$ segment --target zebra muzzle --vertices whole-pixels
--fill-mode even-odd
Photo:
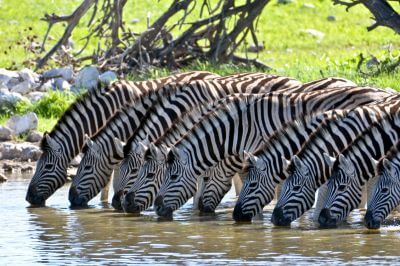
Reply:
[[[318,221],[321,227],[325,228],[329,228],[336,227],[337,225],[337,219],[333,217],[329,208],[326,208],[322,209],[318,218]]]
[[[369,229],[379,229],[380,227],[380,220],[375,218],[372,211],[367,211],[364,220],[365,226]]]
[[[72,185],[69,191],[69,200],[72,207],[82,207],[87,206],[88,201],[83,197],[80,195],[76,187]]]
[[[135,193],[131,192],[128,192],[124,197],[122,201],[122,207],[125,213],[140,213],[140,205],[139,207],[136,203],[135,205]]]
[[[282,207],[275,207],[271,217],[271,221],[274,225],[279,226],[290,226],[292,220],[291,219],[291,218],[285,215]]]

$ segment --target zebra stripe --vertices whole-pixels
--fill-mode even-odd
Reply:
[[[286,123],[303,114],[323,108],[330,109],[337,104],[336,100],[340,98],[339,103],[347,101],[349,97],[343,98],[336,93],[341,89],[332,89],[307,93],[277,94],[269,98],[241,101],[228,105],[226,110],[216,112],[205,120],[199,123],[174,146],[169,153],[168,168],[164,182],[155,201],[156,213],[161,216],[171,216],[173,211],[180,207],[193,195],[196,188],[196,179],[208,168],[214,166],[226,157],[232,155],[241,156],[244,150],[252,151],[261,144],[263,137],[267,137]],[[369,103],[378,97],[373,93],[378,93],[381,97],[385,97],[386,93],[380,90],[369,88],[359,89],[359,93],[355,95],[351,102],[355,100],[365,103],[367,94],[371,93]],[[314,101],[308,99],[313,95],[322,95]]]
[[[328,189],[324,207],[321,212],[318,220],[321,226],[328,227],[333,227],[344,220],[352,210],[358,207],[361,202],[363,186],[375,175],[375,160],[378,160],[385,155],[400,138],[400,116],[397,114],[393,114],[373,126],[361,135],[346,149],[339,154],[334,160],[329,161],[333,163],[331,175],[327,184]]]
[[[378,163],[377,168],[377,174],[375,186],[367,205],[368,207],[364,220],[366,226],[371,229],[378,229],[385,219],[396,206],[400,205],[400,140],[392,148]]]
[[[200,212],[213,212],[226,193],[228,192],[231,187],[233,176],[238,172],[242,173],[243,163],[238,157],[234,157],[227,158],[216,166],[207,170],[202,177],[199,178],[197,195],[194,201],[194,204],[199,206]],[[348,87],[347,93],[351,94],[352,89],[350,86],[355,84],[345,79],[337,78],[324,78],[322,79],[310,82],[303,85],[300,91],[309,91],[333,88]],[[345,103],[341,108],[348,108]]]
[[[67,174],[67,167],[69,163],[82,149],[85,134],[91,136],[101,129],[112,116],[123,107],[137,100],[141,95],[159,88],[164,84],[176,80],[185,80],[195,78],[216,77],[212,73],[200,71],[194,71],[154,80],[138,82],[124,81],[118,81],[108,86],[103,86],[99,83],[96,89],[92,90],[85,94],[70,107],[64,114],[50,133],[45,133],[41,144],[41,148],[43,152],[37,163],[36,171],[31,181],[27,191],[26,200],[33,205],[44,205],[47,198],[51,196],[55,191],[65,183]]]
[[[361,109],[357,108],[352,111],[345,118],[332,122],[321,128],[306,142],[304,146],[298,154],[294,156],[288,168],[290,175],[285,181],[278,201],[272,215],[272,222],[276,225],[281,225],[286,226],[296,219],[312,207],[314,200],[316,190],[326,182],[331,173],[331,166],[322,158],[324,153],[336,155],[348,146],[363,132],[370,128],[373,123],[382,120],[386,115],[396,113],[400,101],[393,101],[389,103],[382,103],[378,105],[370,105],[366,108]]]

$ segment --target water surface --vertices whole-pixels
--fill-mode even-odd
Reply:
[[[232,210],[235,200],[234,193],[229,193],[214,216],[200,216],[191,210],[192,206],[189,202],[182,209],[175,213],[173,221],[159,221],[153,212],[149,211],[138,217],[116,212],[107,204],[101,204],[98,197],[91,201],[90,209],[71,210],[67,199],[69,183],[58,191],[49,199],[45,208],[28,208],[29,204],[24,199],[30,175],[12,175],[6,183],[0,184],[0,265],[44,264],[61,265],[67,264],[86,265],[157,264],[241,264],[278,264],[289,263],[304,264],[349,263],[353,264],[380,263],[400,264],[400,215],[392,215],[380,230],[368,230],[362,225],[363,211],[355,210],[349,218],[347,223],[336,229],[322,230],[312,223],[310,213],[293,223],[290,229],[274,227],[270,222],[272,206],[265,209],[263,219],[259,219],[250,224],[235,224],[231,217]]]

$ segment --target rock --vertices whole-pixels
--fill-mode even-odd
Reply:
[[[26,139],[26,141],[31,142],[40,142],[43,136],[41,133],[35,130],[34,130],[32,131],[31,131]]]
[[[25,81],[28,81],[31,85],[33,87],[37,86],[37,84],[39,81],[39,75],[31,70],[26,68],[18,72],[19,76]]]
[[[98,77],[98,78],[101,82],[105,84],[109,84],[113,81],[117,80],[118,79],[117,75],[113,72],[111,71],[107,71],[105,72]]]
[[[25,115],[20,116],[18,115],[12,117],[7,121],[6,126],[10,128],[12,131],[14,135],[18,135],[29,132],[31,130],[33,130],[37,128],[38,123],[38,119],[36,114],[32,112]]]
[[[69,82],[73,81],[73,75],[74,73],[72,68],[68,67],[64,67],[62,68],[58,68],[52,69],[43,73],[42,77],[48,79],[54,78],[58,78],[60,77]]]
[[[62,78],[57,78],[53,80],[53,85],[52,83],[53,89],[54,89],[62,91],[69,91],[71,88],[70,84],[65,80]]]
[[[262,44],[257,45],[253,44],[248,48],[248,52],[256,53],[261,51],[265,49],[265,46]]]
[[[332,15],[331,15],[327,17],[327,20],[332,22],[335,21],[336,21],[336,17]]]
[[[313,4],[309,3],[305,3],[300,7],[310,9],[315,9],[315,6]]]
[[[1,126],[0,124],[0,141],[7,141],[12,139],[12,130],[5,126]]]
[[[373,57],[366,62],[366,66],[368,69],[372,69],[378,67],[380,63],[378,59],[374,56],[371,56]]]
[[[28,93],[32,91],[32,84],[28,81],[23,81],[19,83],[12,87],[10,91],[12,92],[19,93],[23,95]]]
[[[294,0],[277,0],[277,3],[280,4],[289,4],[294,2]]]
[[[304,29],[306,30],[301,30],[301,32],[305,33],[311,36],[316,38],[321,39],[324,37],[325,33],[322,32],[314,29]]]
[[[83,68],[78,74],[75,80],[74,87],[74,91],[85,89],[91,89],[96,87],[98,79],[100,74],[96,67],[90,66]]]
[[[4,142],[0,144],[0,159],[3,160],[12,160],[19,159],[25,161],[31,160],[33,161],[37,161],[42,153],[39,148],[35,145],[27,143],[16,143]]]
[[[131,19],[130,23],[133,24],[135,24],[139,22],[140,20],[138,18],[135,18]]]
[[[11,71],[4,69],[0,68],[0,84],[5,85],[12,79],[18,79],[19,77],[18,73],[13,71]]]
[[[26,95],[26,96],[32,103],[35,102],[36,102],[42,98],[46,95],[44,92],[38,91],[33,91]]]
[[[8,180],[7,177],[0,173],[0,183],[5,182]]]
[[[54,80],[52,79],[48,81],[43,84],[37,89],[37,91],[44,92],[48,92],[48,91],[53,89],[53,86]]]
[[[7,109],[12,109],[15,107],[16,103],[25,99],[27,99],[21,95],[21,94],[13,92],[9,92],[8,89],[1,89],[0,92],[0,110]]]

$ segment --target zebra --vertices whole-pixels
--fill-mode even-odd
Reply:
[[[179,118],[180,114],[175,112],[174,103],[166,102],[157,107],[155,112],[151,113],[149,116],[128,141],[125,147],[125,158],[121,163],[119,172],[120,176],[117,184],[114,188],[115,193],[113,198],[112,205],[117,209],[121,209],[120,198],[136,179],[138,170],[142,164],[144,151],[142,143],[148,143],[155,140],[159,137]],[[289,92],[301,89],[302,85],[291,79],[278,76],[268,75],[261,76],[245,80],[235,80],[220,87],[220,90],[214,90],[217,96],[212,96],[202,99],[201,96],[205,91],[210,90],[215,87],[212,83],[206,84],[203,88],[199,88],[199,92],[200,96],[189,98],[192,100],[180,100],[183,102],[191,102],[191,105],[184,111],[189,111],[196,104],[202,104],[211,100],[220,98],[224,95],[237,92],[264,93],[276,91],[285,91]]]
[[[363,187],[375,176],[375,160],[378,160],[386,154],[400,139],[400,117],[397,113],[388,116],[388,118],[381,121],[359,136],[348,148],[343,151],[335,158],[330,158],[328,162],[331,163],[332,172],[327,184],[327,197],[323,208],[320,213],[318,221],[322,227],[334,227],[346,218],[351,211],[360,205]],[[329,156],[325,155],[326,159]]]
[[[237,173],[243,174],[242,167],[243,169],[243,162],[236,156],[226,158],[215,167],[208,169],[198,181],[198,190],[194,203],[198,205],[200,212],[205,213],[212,213],[224,196],[229,190],[231,188],[233,176]],[[325,78],[307,83],[302,86],[302,91],[308,91],[342,87],[352,85],[353,83],[347,80],[339,78]],[[355,89],[353,86],[346,94]]]
[[[396,113],[400,103],[400,101],[392,101],[388,103],[384,102],[378,105],[370,105],[361,113],[357,107],[344,118],[332,122],[317,130],[303,146],[301,150],[292,159],[287,169],[289,176],[285,181],[279,198],[272,214],[271,220],[275,225],[286,226],[290,225],[290,223],[312,207],[314,200],[316,189],[321,186],[320,191],[322,196],[327,185],[324,185],[331,173],[331,169],[330,164],[323,154],[336,155],[348,146],[363,132],[367,130],[375,123],[382,120],[389,114]],[[319,212],[319,207],[314,212],[314,216],[318,218]]]
[[[111,117],[124,106],[131,104],[144,94],[157,89],[167,82],[176,81],[184,81],[199,78],[216,77],[216,75],[209,72],[201,71],[193,71],[153,80],[137,82],[120,80],[115,82],[108,86],[104,86],[99,82],[96,88],[83,95],[65,112],[51,132],[45,132],[42,140],[40,146],[42,154],[36,165],[36,169],[28,188],[26,199],[31,205],[43,206],[47,198],[49,197],[66,182],[67,168],[69,163],[81,150],[84,143],[84,135],[93,135],[104,126]]]
[[[400,141],[398,141],[385,156],[378,161],[376,168],[376,173],[377,173],[375,185],[372,193],[367,205],[367,211],[364,218],[364,223],[368,229],[378,229],[383,221],[395,207],[400,204],[400,153]]]
[[[243,161],[243,150],[251,151],[259,146],[263,139],[282,127],[286,123],[301,115],[312,111],[332,109],[335,105],[335,93],[341,89],[335,89],[306,93],[301,96],[293,93],[289,95],[281,94],[269,99],[262,99],[250,101],[240,101],[230,104],[226,109],[214,113],[199,123],[169,150],[167,161],[168,167],[165,175],[165,179],[154,202],[156,212],[159,216],[172,217],[172,213],[186,202],[194,194],[198,177],[207,169],[215,165],[226,157],[233,155],[241,156]],[[372,95],[369,102],[365,96],[373,91],[384,97],[389,95],[381,90],[370,88],[363,88],[357,96],[353,94],[352,105],[359,101],[366,103],[374,101],[377,97]],[[307,101],[307,96],[316,94],[325,95],[316,101]],[[340,100],[345,103],[349,97]]]
[[[218,98],[227,93],[239,91],[243,88],[248,88],[247,83],[260,85],[252,87],[252,91],[261,92],[265,90],[272,90],[280,86],[291,86],[298,87],[301,83],[293,79],[259,73],[248,73],[224,77],[214,80],[199,80],[188,83],[170,83],[164,86],[163,90],[171,93],[168,97],[164,97],[155,92],[159,97],[152,100],[146,98],[138,105],[122,111],[107,127],[96,135],[94,140],[88,140],[87,148],[85,148],[85,154],[79,166],[77,174],[70,189],[69,197],[71,204],[80,206],[84,205],[100,191],[108,182],[113,169],[122,159],[122,154],[121,144],[118,139],[125,141],[137,131],[141,121],[152,121],[154,114],[163,113],[154,119],[162,118],[161,123],[170,123],[183,112],[189,109],[194,105],[212,99]],[[168,112],[162,112],[167,108]],[[143,101],[147,102],[145,105]]]

